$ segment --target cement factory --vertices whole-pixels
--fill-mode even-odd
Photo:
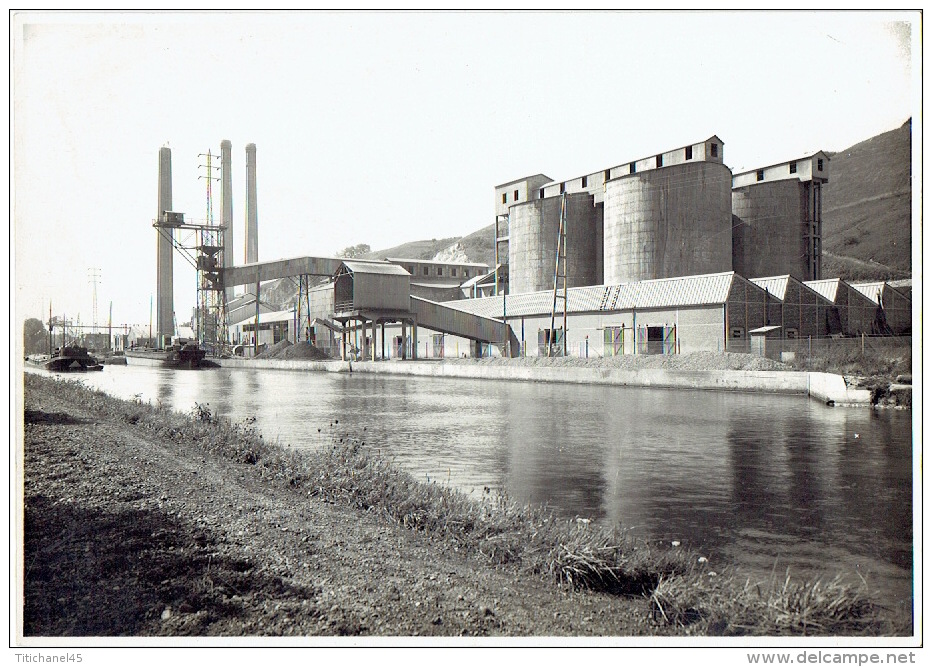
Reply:
[[[220,142],[221,223],[189,224],[172,206],[170,148],[159,149],[157,240],[157,329],[159,342],[174,335],[172,258],[175,251],[184,252],[199,272],[195,330],[199,343],[213,354],[255,355],[262,346],[306,340],[336,358],[373,360],[489,356],[601,356],[727,351],[785,355],[803,340],[870,335],[898,335],[911,333],[911,281],[852,283],[822,276],[822,191],[829,183],[830,156],[822,152],[735,174],[725,165],[723,141],[715,135],[697,143],[627,161],[558,182],[541,173],[494,186],[493,265],[391,257],[375,260],[313,256],[259,261],[256,145],[246,145],[246,189],[245,264],[233,262],[232,144]],[[290,309],[279,310],[263,301],[263,282],[289,279],[297,292]],[[183,228],[195,232],[196,244],[184,248],[175,233]]]

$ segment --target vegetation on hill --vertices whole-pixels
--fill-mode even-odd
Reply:
[[[910,277],[911,266],[911,119],[898,128],[868,139],[831,155],[829,184],[824,189],[823,212],[823,275],[848,279],[884,279]]]
[[[430,260],[440,251],[452,245],[458,241],[459,237],[449,237],[451,238],[415,241],[398,245],[388,249],[372,251],[360,256],[365,259],[383,259],[387,257]]]

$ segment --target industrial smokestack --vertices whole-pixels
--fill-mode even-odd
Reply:
[[[169,227],[157,228],[157,335],[160,341],[162,335],[174,335],[173,312],[173,229]],[[159,153],[158,208],[157,220],[161,222],[164,218],[164,212],[172,210],[172,189],[171,150],[167,147],[161,147]]]
[[[223,268],[234,266],[233,238],[232,189],[232,143],[228,140],[222,140],[221,145],[221,191],[222,207],[221,218],[224,229],[223,238]],[[231,301],[234,296],[233,287],[227,287],[225,290],[227,302]]]
[[[254,143],[246,144],[246,259],[246,263],[258,262],[257,200],[256,173],[256,147]],[[255,295],[256,289],[255,285],[251,285],[247,292]]]

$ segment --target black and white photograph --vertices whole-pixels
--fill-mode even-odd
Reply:
[[[497,662],[595,660],[715,664],[922,664],[922,10],[9,10],[10,661],[96,664],[477,659]]]

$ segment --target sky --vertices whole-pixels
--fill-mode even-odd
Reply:
[[[257,144],[259,260],[334,253],[363,242],[378,250],[415,240],[467,235],[494,222],[494,185],[541,172],[559,181],[717,136],[724,141],[724,161],[735,173],[824,150],[840,150],[920,116],[919,12],[519,12],[441,13],[17,12],[12,23],[11,293],[16,323],[54,313],[92,325],[95,290],[98,324],[106,325],[111,302],[114,325],[148,325],[155,283],[158,148],[172,150],[173,207],[195,223],[207,218],[205,153],[218,154],[223,139],[232,141],[234,264],[245,262],[245,145]],[[177,322],[189,321],[196,300],[196,272],[176,253],[174,298]],[[220,220],[220,184],[214,184],[214,219]]]

